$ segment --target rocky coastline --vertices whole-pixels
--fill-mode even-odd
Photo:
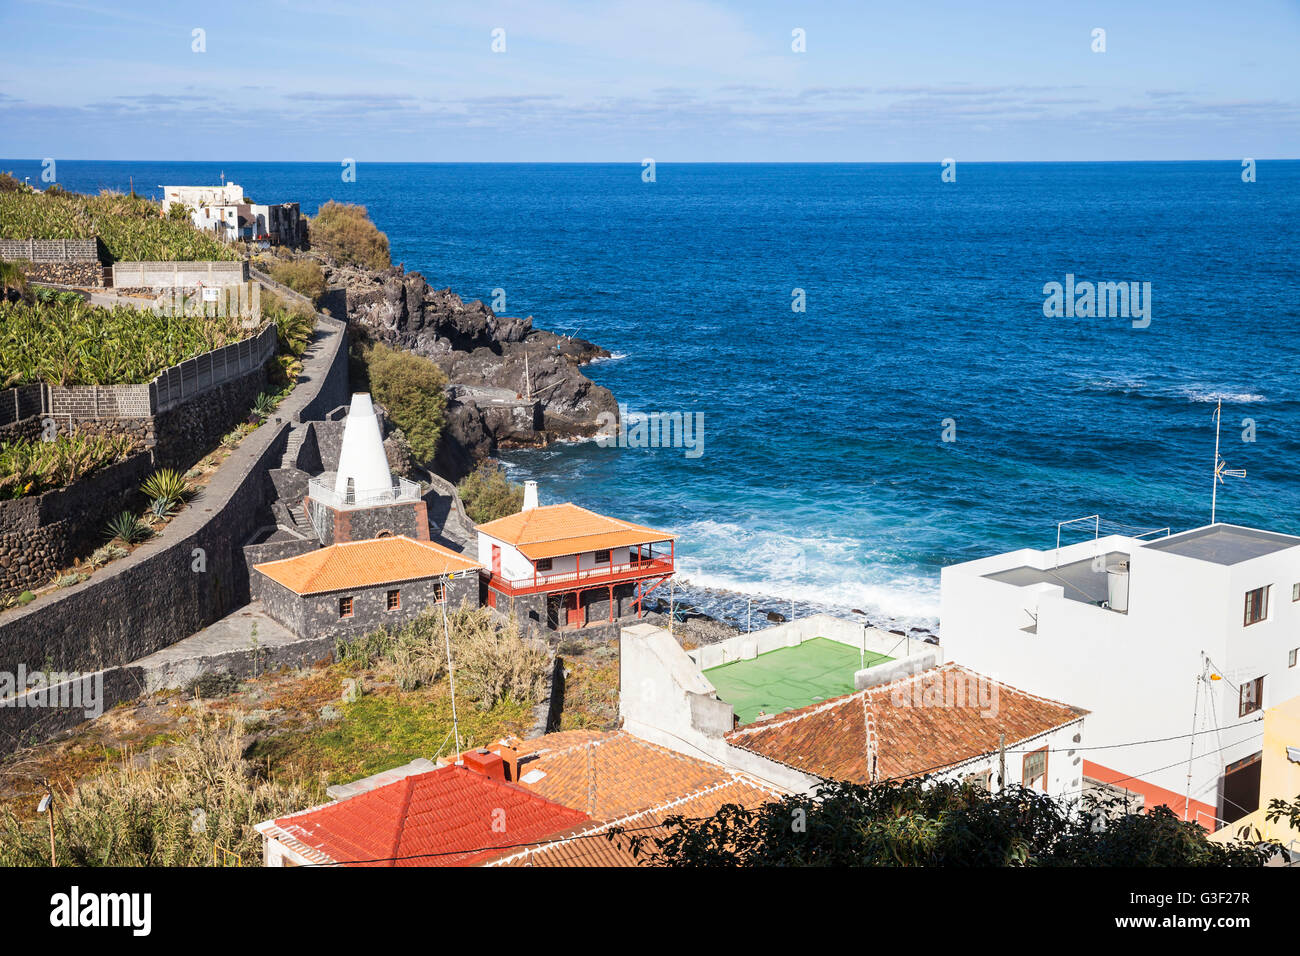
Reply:
[[[546,445],[554,441],[591,437],[600,429],[602,412],[617,415],[617,402],[610,391],[587,378],[581,367],[611,354],[588,340],[557,335],[534,327],[532,317],[499,316],[481,300],[467,302],[449,289],[434,289],[418,271],[407,271],[400,265],[379,271],[324,263],[327,284],[345,289],[349,322],[360,325],[377,341],[424,356],[437,363],[449,379],[447,419],[434,470],[447,480],[457,481],[498,449]]]

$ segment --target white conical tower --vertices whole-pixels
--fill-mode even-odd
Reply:
[[[392,479],[383,445],[381,433],[370,395],[366,393],[356,393],[352,397],[345,424],[334,491],[345,502],[350,481],[355,500],[364,498],[371,499],[391,494]]]

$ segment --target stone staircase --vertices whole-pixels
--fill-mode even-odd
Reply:
[[[296,468],[298,455],[307,435],[309,425],[305,423],[296,423],[291,427],[287,440],[286,448],[279,465],[281,469]]]

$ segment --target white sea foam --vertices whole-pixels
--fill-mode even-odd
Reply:
[[[801,535],[748,528],[729,522],[695,521],[682,530],[678,564],[680,577],[691,585],[707,589],[752,594],[788,616],[775,602],[794,600],[801,614],[816,610],[845,611],[861,609],[872,622],[934,628],[938,618],[938,574],[928,577],[905,570],[891,554],[874,552],[867,543],[847,536],[823,533]],[[709,600],[706,595],[700,602],[706,612],[711,604],[725,605],[733,621],[739,606],[735,600]]]
[[[1207,386],[1190,385],[1179,387],[1176,392],[1190,401],[1200,403],[1215,403],[1221,400],[1230,404],[1241,404],[1263,402],[1267,400],[1264,395],[1250,392],[1215,390]]]
[[[597,364],[608,363],[621,360],[627,358],[630,353],[622,352],[614,352],[607,356],[599,357],[591,359],[587,364]]]

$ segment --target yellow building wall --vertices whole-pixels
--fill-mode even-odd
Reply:
[[[1294,840],[1300,841],[1300,832],[1290,827],[1284,819],[1271,824],[1264,818],[1270,802],[1275,799],[1293,802],[1300,798],[1300,763],[1289,761],[1286,747],[1300,747],[1300,695],[1265,711],[1264,715],[1259,809],[1214,834],[1214,839],[1229,840],[1235,837],[1243,827],[1253,827],[1266,839],[1275,840],[1285,845]]]

